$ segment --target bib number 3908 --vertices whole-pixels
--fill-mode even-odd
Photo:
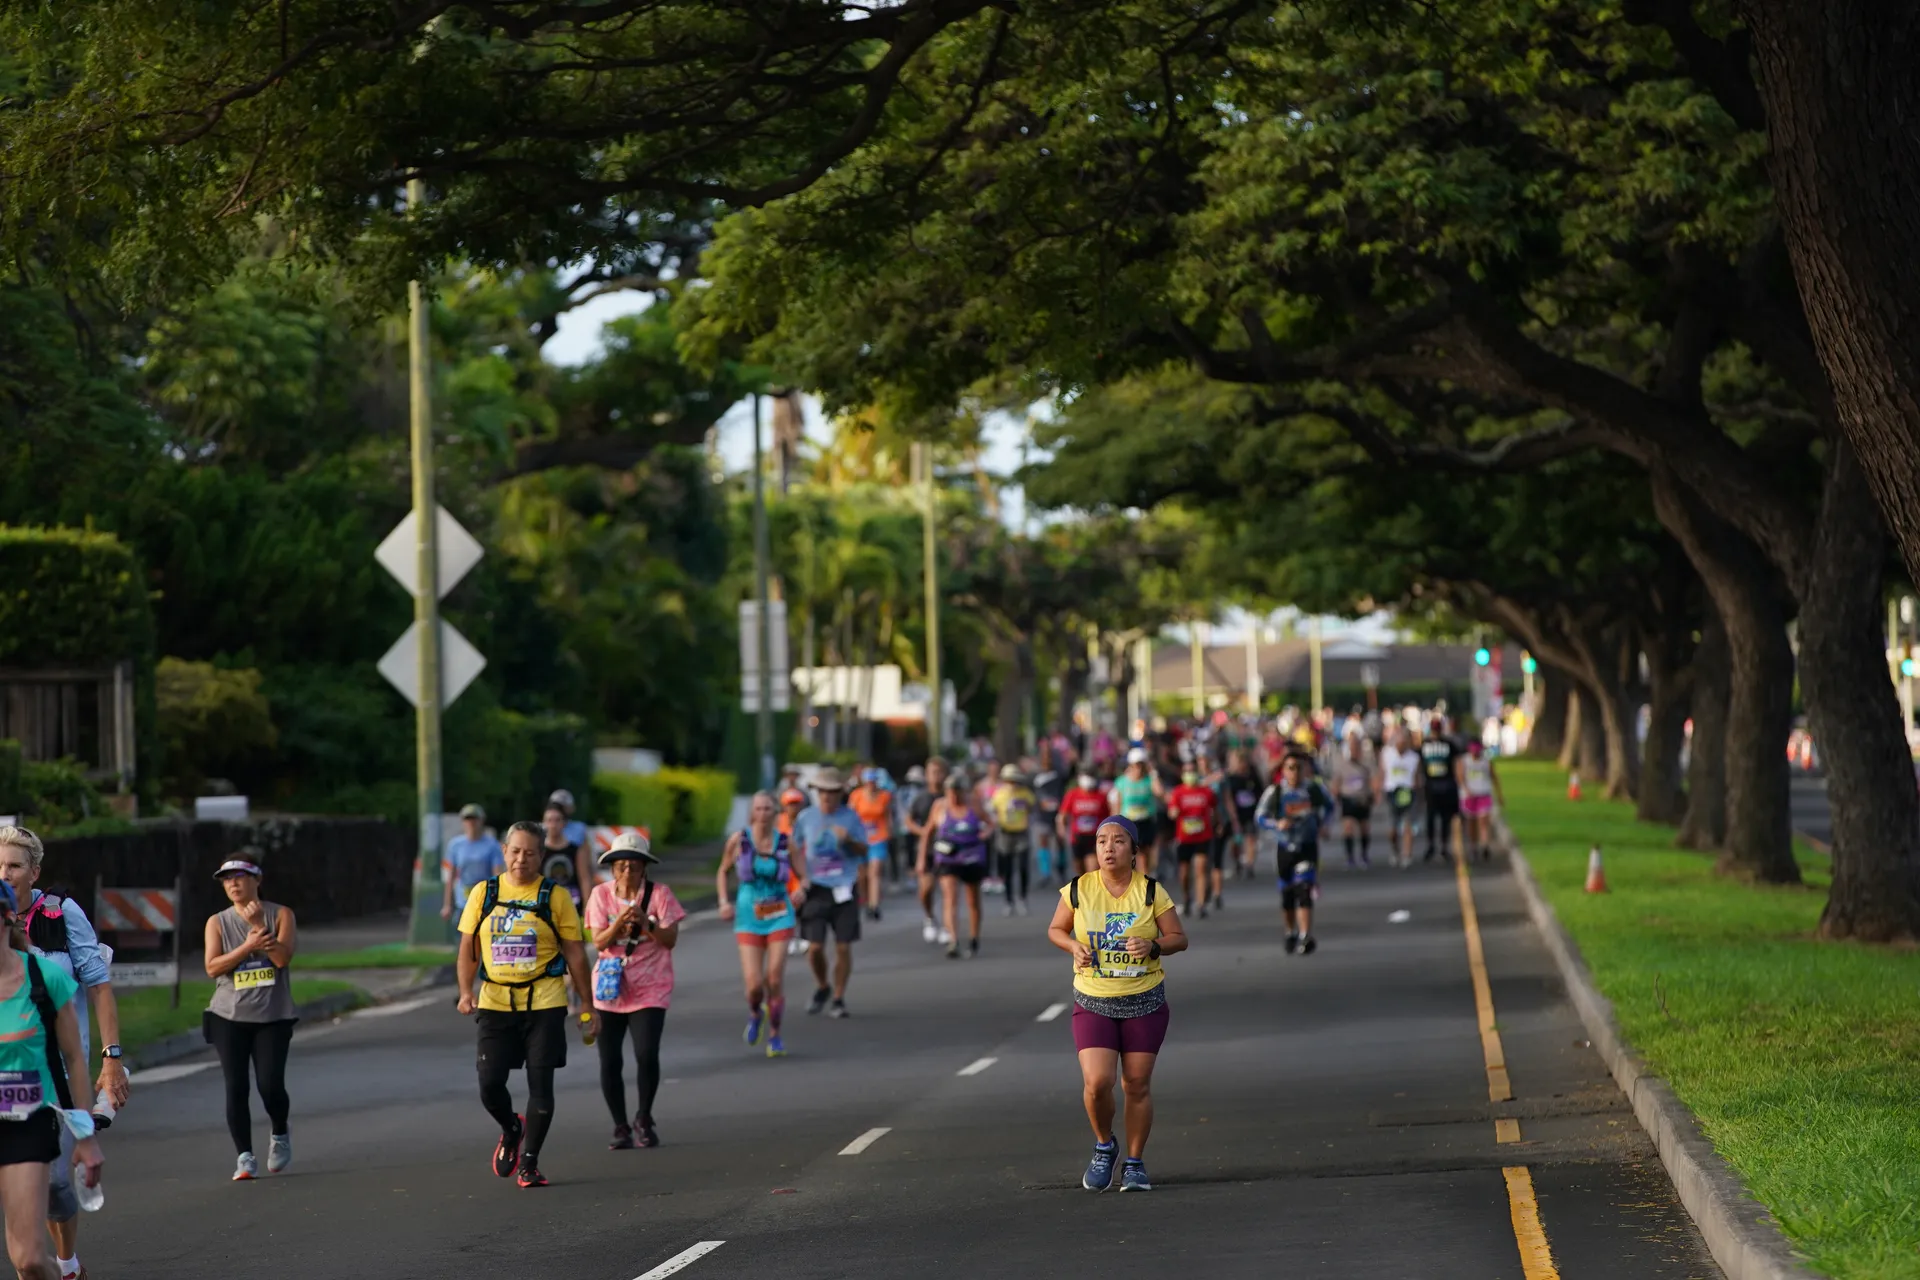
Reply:
[[[0,1071],[0,1118],[12,1120],[26,1120],[42,1107],[44,1100],[42,1082],[37,1072]]]

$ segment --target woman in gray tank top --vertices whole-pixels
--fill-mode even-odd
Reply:
[[[206,1038],[216,1049],[225,1077],[227,1122],[238,1156],[234,1181],[257,1177],[258,1167],[253,1151],[249,1090],[249,1062],[272,1127],[268,1172],[280,1172],[291,1160],[285,1068],[296,1014],[290,988],[289,966],[296,944],[294,912],[259,898],[261,871],[250,848],[215,872],[232,905],[208,919],[205,932],[205,968],[217,986],[204,1019]]]

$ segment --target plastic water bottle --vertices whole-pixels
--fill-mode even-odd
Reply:
[[[582,1042],[584,1047],[592,1047],[597,1040],[591,1029],[592,1014],[582,1011],[579,1016],[582,1033]]]
[[[93,1187],[86,1186],[84,1165],[76,1160],[72,1173],[72,1185],[80,1209],[85,1212],[98,1212],[104,1204],[104,1190],[103,1181],[97,1181]]]

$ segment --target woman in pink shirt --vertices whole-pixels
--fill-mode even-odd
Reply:
[[[601,867],[612,867],[613,880],[593,886],[586,909],[586,926],[599,953],[594,970],[593,1002],[602,1019],[598,1048],[602,1091],[616,1124],[611,1149],[658,1146],[652,1108],[660,1079],[659,1045],[674,983],[672,954],[685,911],[669,887],[648,879],[648,867],[658,861],[645,835],[630,833],[620,836],[598,860]],[[630,1030],[636,1047],[639,1103],[631,1124],[624,1104],[623,1051]]]

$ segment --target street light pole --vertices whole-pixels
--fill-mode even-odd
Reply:
[[[758,689],[756,733],[760,766],[760,787],[771,791],[775,781],[774,730],[773,726],[769,578],[770,549],[765,502],[765,483],[761,434],[761,394],[753,393],[753,521],[755,568]]]
[[[441,716],[442,695],[438,563],[438,514],[431,407],[429,305],[422,280],[409,281],[409,361],[412,506],[415,524],[417,589],[413,595],[418,644],[419,671],[416,722],[416,757],[419,852],[415,867],[413,908],[408,939],[416,944],[445,942],[449,931],[439,912],[444,891],[441,870],[443,794]],[[425,184],[414,178],[407,186],[409,214],[425,207]]]
[[[1320,619],[1316,616],[1309,622],[1310,692],[1309,719],[1322,708],[1324,697],[1324,689],[1322,655],[1322,635]]]
[[[1197,722],[1205,716],[1204,667],[1205,624],[1196,620],[1190,624],[1189,630],[1191,674],[1193,684],[1191,704],[1192,713]]]
[[[943,696],[940,655],[939,601],[936,537],[937,504],[932,444],[923,442],[912,446],[919,456],[921,477],[924,484],[923,541],[927,656],[926,661],[930,694],[927,717],[930,754],[938,755],[943,744]]]

